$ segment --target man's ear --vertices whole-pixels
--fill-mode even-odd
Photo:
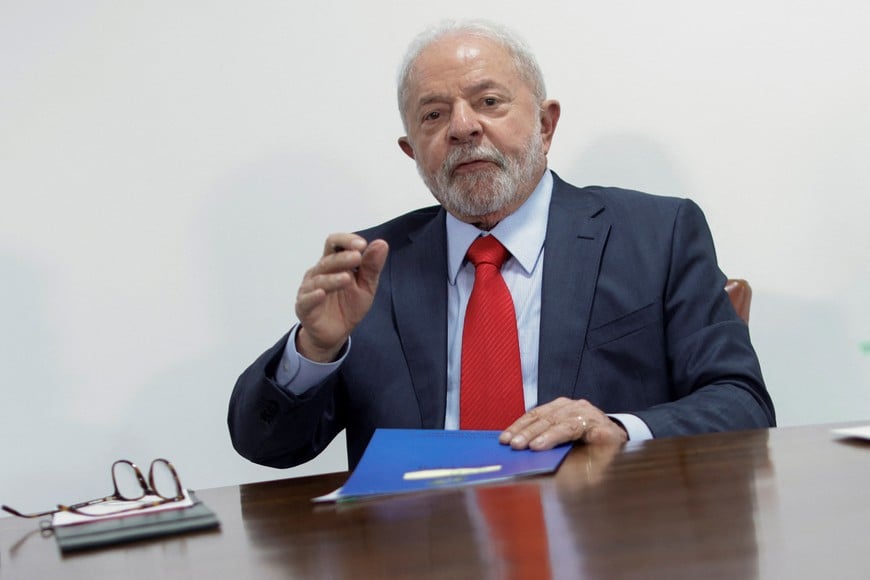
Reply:
[[[412,146],[407,136],[403,136],[398,139],[398,143],[400,148],[406,155],[412,159],[415,159],[415,154]]]
[[[560,117],[561,109],[559,101],[555,100],[547,100],[542,103],[540,111],[542,139],[544,144],[545,153],[549,151],[553,136]]]

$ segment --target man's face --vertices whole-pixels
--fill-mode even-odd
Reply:
[[[520,76],[508,51],[494,41],[470,36],[449,36],[428,46],[415,61],[409,79],[409,89],[404,111],[408,135],[399,140],[401,149],[416,161],[419,173],[438,201],[451,213],[461,220],[489,229],[520,206],[532,192],[546,167],[546,156],[559,114],[559,104],[549,100],[539,106],[528,83]]]

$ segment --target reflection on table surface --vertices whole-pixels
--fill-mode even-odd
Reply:
[[[165,538],[62,557],[52,539],[33,534],[35,522],[0,520],[0,578],[59,576],[67,578],[138,577],[180,578],[239,575],[261,578],[394,578],[819,578],[835,571],[837,578],[868,577],[861,534],[870,513],[870,444],[835,438],[826,425],[664,439],[618,447],[574,447],[556,475],[337,505],[314,505],[309,500],[341,486],[347,474],[331,474],[198,491],[198,495],[221,517],[221,531]]]

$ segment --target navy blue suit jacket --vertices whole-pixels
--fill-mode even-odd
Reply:
[[[607,413],[626,412],[637,414],[657,437],[775,426],[774,408],[765,386],[746,325],[738,318],[723,288],[726,278],[718,268],[712,238],[701,210],[692,201],[603,187],[575,188],[555,176],[544,252],[539,357],[539,405],[561,396],[586,399]],[[277,467],[295,466],[317,456],[342,429],[346,429],[349,466],[354,468],[376,427],[437,429],[444,427],[447,377],[447,273],[445,211],[437,206],[416,211],[360,233],[366,239],[384,238],[391,247],[372,308],[352,334],[352,348],[341,368],[323,383],[298,398],[275,384],[273,376],[287,337],[259,357],[239,378],[230,401],[228,422],[234,447],[251,461]]]

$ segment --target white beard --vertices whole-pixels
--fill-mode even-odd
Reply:
[[[520,189],[535,177],[539,161],[543,156],[543,140],[540,131],[536,131],[518,158],[510,158],[491,146],[466,146],[454,148],[434,175],[425,173],[418,161],[418,172],[433,195],[448,212],[458,216],[475,217],[496,213],[512,205],[523,193]],[[495,164],[494,168],[454,176],[456,166],[471,160],[484,160]]]

